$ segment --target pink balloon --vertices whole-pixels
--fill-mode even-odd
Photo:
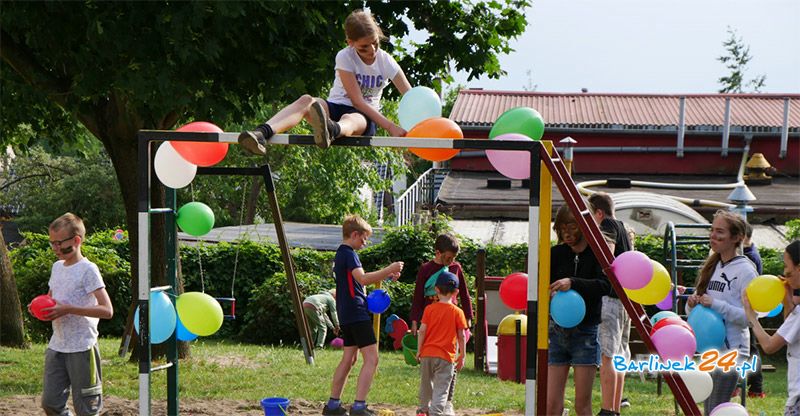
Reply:
[[[486,150],[486,154],[488,159],[494,168],[503,175],[511,179],[528,179],[530,176],[530,152],[526,151],[492,150]],[[507,133],[496,137],[491,140],[500,141],[534,141],[529,137],[521,134],[513,133]]]
[[[657,307],[662,310],[671,310],[673,305],[672,306],[673,295],[674,289],[671,289],[665,299],[656,304]]]
[[[623,287],[630,290],[634,290],[643,288],[651,281],[654,271],[653,266],[649,258],[644,253],[637,251],[629,251],[623,253],[616,257],[612,264],[612,269],[618,280]]]
[[[670,360],[677,361],[683,361],[686,356],[693,357],[696,347],[696,340],[689,330],[679,325],[667,325],[653,332],[651,338],[660,356],[662,361]]]

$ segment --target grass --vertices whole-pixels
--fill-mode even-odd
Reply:
[[[239,344],[216,340],[201,340],[192,343],[191,358],[180,362],[181,397],[238,399],[256,402],[264,397],[278,396],[322,402],[328,398],[332,373],[341,356],[341,352],[328,350],[317,351],[315,366],[306,365],[301,351],[296,348]],[[524,408],[524,385],[504,382],[471,369],[472,357],[467,358],[468,367],[459,374],[456,393],[456,407],[484,409],[490,411],[520,410]],[[0,400],[7,395],[40,395],[45,344],[34,344],[31,349],[23,350],[0,347]],[[370,402],[385,403],[411,407],[416,405],[418,382],[418,368],[406,365],[400,352],[381,351],[379,370],[369,396]],[[138,366],[116,355],[120,339],[102,338],[100,343],[103,360],[104,394],[130,399],[138,397]],[[673,399],[665,383],[661,394],[657,395],[655,378],[641,382],[638,376],[627,378],[625,394],[633,405],[622,412],[626,415],[674,415]],[[772,362],[778,369],[775,373],[764,373],[764,387],[768,398],[747,400],[750,415],[782,415],[787,394],[786,383],[786,361],[781,357]],[[166,399],[166,372],[154,373],[151,391],[154,399]],[[353,399],[357,371],[353,371],[343,397],[346,402]],[[595,413],[599,411],[600,399],[599,380],[595,380],[593,398]],[[566,400],[573,400],[574,392],[568,381]]]

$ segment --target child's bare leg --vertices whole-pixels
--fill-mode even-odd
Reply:
[[[342,393],[350,371],[357,359],[358,348],[355,346],[346,346],[341,360],[334,373],[331,390],[331,397],[336,398],[341,398]]]
[[[362,114],[356,113],[343,114],[338,123],[341,131],[341,136],[350,136],[363,134],[367,126],[366,118]]]
[[[274,133],[281,133],[286,131],[299,124],[306,115],[311,105],[314,101],[315,97],[305,94],[289,105],[285,107],[273,116],[266,122],[272,129]]]
[[[362,367],[359,374],[356,393],[355,400],[360,401],[365,401],[375,374],[378,364],[378,347],[376,343],[360,349],[363,359]]]

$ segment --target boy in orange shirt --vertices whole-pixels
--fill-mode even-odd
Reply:
[[[463,367],[465,358],[465,331],[467,324],[463,311],[450,301],[458,293],[459,280],[452,272],[442,271],[437,278],[435,289],[439,301],[425,308],[422,319],[422,323],[418,331],[418,351],[417,358],[420,362],[421,380],[419,394],[420,405],[417,415],[437,416],[444,415],[450,386],[454,371],[458,371]]]

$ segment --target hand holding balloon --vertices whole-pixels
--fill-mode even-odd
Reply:
[[[550,286],[550,297],[554,296],[558,291],[566,291],[571,289],[571,278],[563,278],[553,282]]]

